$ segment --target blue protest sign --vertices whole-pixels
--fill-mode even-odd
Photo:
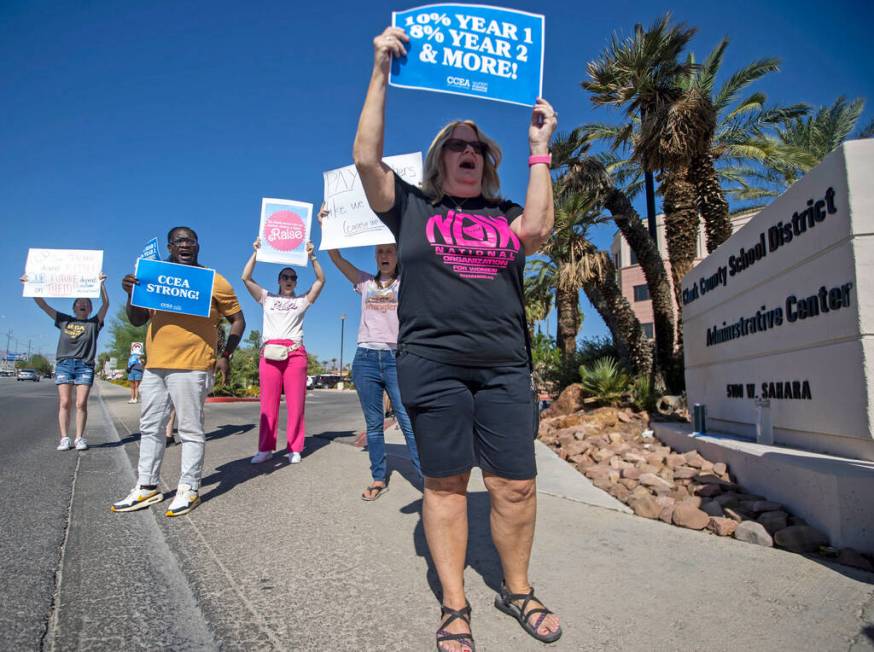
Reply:
[[[406,57],[392,60],[390,84],[394,86],[464,95],[529,106],[533,106],[542,92],[545,16],[515,10],[479,5],[453,4],[434,4],[393,13],[393,26],[402,27],[410,38]]]
[[[137,262],[135,275],[139,282],[133,289],[131,304],[143,308],[204,317],[208,317],[211,309],[212,293],[215,271],[210,269],[161,261],[157,261],[140,258]]]
[[[143,249],[141,258],[152,260],[161,260],[159,249],[158,238],[154,237],[148,242]]]

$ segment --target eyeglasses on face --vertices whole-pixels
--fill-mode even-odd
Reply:
[[[192,246],[197,244],[197,240],[191,238],[185,237],[181,237],[170,241],[170,245],[171,244],[175,246],[186,246],[184,245]]]
[[[294,281],[298,280],[296,275],[285,274],[281,274],[280,276],[280,280]]]
[[[469,145],[477,155],[484,156],[488,151],[488,146],[486,143],[479,141],[469,141],[457,138],[448,138],[444,144],[444,148],[450,151],[459,153],[464,151]]]

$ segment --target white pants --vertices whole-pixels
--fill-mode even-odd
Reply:
[[[210,372],[204,371],[165,369],[145,369],[139,392],[142,403],[140,422],[140,452],[138,468],[139,485],[157,485],[160,480],[160,469],[165,449],[165,430],[171,407],[175,406],[178,433],[182,448],[181,455],[181,472],[180,483],[188,484],[195,490],[199,489],[204,458],[205,438],[203,423],[203,406],[210,384]]]

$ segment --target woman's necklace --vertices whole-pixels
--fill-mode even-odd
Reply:
[[[395,279],[394,277],[389,277],[387,281],[383,280],[382,275],[377,279],[377,283],[380,289],[386,289],[390,287],[394,283]]]
[[[455,200],[455,198],[450,195],[446,195],[452,202],[455,206],[456,212],[461,212],[465,203],[472,198],[468,197],[463,199],[460,203]]]

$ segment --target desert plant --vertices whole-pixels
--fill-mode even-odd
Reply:
[[[631,400],[634,407],[638,410],[651,412],[655,410],[656,402],[656,397],[650,377],[645,375],[639,375],[633,381],[631,388]]]
[[[598,358],[592,365],[582,365],[579,370],[583,390],[599,403],[609,405],[616,405],[622,401],[623,397],[629,390],[631,381],[628,375],[617,362],[615,358],[609,357]]]

